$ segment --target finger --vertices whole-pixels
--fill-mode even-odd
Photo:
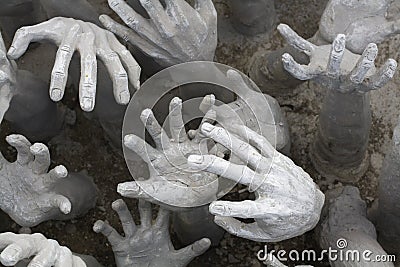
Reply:
[[[198,143],[202,142],[200,141],[205,138],[205,136],[202,132],[201,129],[204,124],[210,124],[214,123],[217,119],[217,114],[215,110],[209,110],[204,116],[200,125],[198,132],[197,130],[195,136],[193,139],[194,142]],[[206,145],[206,143],[203,144]],[[205,149],[204,151],[206,151]]]
[[[266,205],[267,204],[249,200],[239,202],[221,201],[216,201],[210,204],[209,209],[210,213],[217,216],[229,217],[248,218],[265,218],[267,209]]]
[[[183,29],[187,28],[189,26],[189,22],[183,9],[183,5],[187,5],[190,9],[191,7],[186,1],[182,0],[165,0],[166,6],[166,10],[170,17],[173,18],[177,26]]]
[[[175,34],[172,32],[173,28],[173,24],[172,24],[163,7],[159,0],[139,0],[141,4],[148,14],[152,22],[155,26],[162,37],[167,38],[171,37]]]
[[[120,59],[125,67],[128,74],[128,78],[131,85],[137,90],[141,89],[140,88],[140,82],[141,68],[128,49],[117,40],[114,35],[110,33],[108,36],[108,38],[111,49],[117,53]]]
[[[332,77],[339,77],[340,73],[340,67],[343,57],[345,49],[346,36],[343,34],[338,34],[334,41],[333,42],[331,49],[330,56],[327,68],[327,73]]]
[[[262,230],[257,224],[256,222],[247,224],[239,221],[239,220],[229,217],[214,216],[214,222],[228,232],[236,236],[258,242],[273,242],[273,238]]]
[[[212,94],[205,96],[202,101],[199,107],[200,111],[201,111],[205,114],[211,109],[214,107],[215,103],[215,96]]]
[[[159,44],[163,42],[161,38],[157,32],[153,31],[152,33],[148,33],[145,31],[146,27],[141,28],[136,32],[127,27],[120,24],[114,21],[113,19],[106,15],[100,15],[99,19],[105,28],[117,35],[125,41],[130,43],[136,46],[146,54],[153,57],[157,57],[161,54],[169,53],[166,51],[154,44]],[[150,25],[148,29],[152,29]]]
[[[55,61],[51,76],[50,89],[50,98],[54,101],[60,101],[63,97],[67,81],[69,66],[73,54],[76,48],[77,41],[78,37],[78,33],[81,29],[79,24],[75,24],[67,34],[63,40],[57,52]]]
[[[96,90],[97,78],[97,64],[94,40],[95,36],[92,32],[88,32],[81,35],[81,42],[79,46],[79,50],[81,57],[81,75],[79,89],[79,93],[80,105],[83,110],[89,112],[93,110],[95,105]]]
[[[18,242],[15,238],[13,242],[12,240],[9,245],[4,249],[0,255],[0,262],[5,266],[13,266],[17,264],[20,261],[29,257],[34,254],[34,251],[30,251],[35,249],[34,248],[30,246],[30,244],[23,242]]]
[[[167,210],[161,207],[160,207],[156,220],[154,224],[154,227],[158,229],[165,229],[167,232],[169,225],[170,212]]]
[[[17,151],[17,162],[20,164],[24,165],[32,161],[33,160],[33,156],[30,151],[31,144],[24,136],[20,135],[13,134],[6,137],[6,139],[7,143],[14,147]]]
[[[63,246],[59,248],[59,253],[54,265],[54,267],[75,267],[73,261],[73,256],[71,251],[66,247]]]
[[[119,217],[126,237],[130,237],[133,236],[136,230],[136,225],[130,212],[125,202],[121,199],[117,200],[112,203],[112,209],[117,212],[117,213]]]
[[[49,171],[50,182],[55,182],[59,180],[60,179],[66,178],[68,175],[68,171],[65,166],[61,165],[57,166]]]
[[[238,165],[229,162],[225,160],[215,156],[211,155],[197,156],[199,155],[191,155],[188,159],[188,163],[193,169],[198,170],[204,170],[211,173],[222,176],[226,178],[245,185],[249,185],[253,183],[258,184],[263,180],[261,176],[246,166]]]
[[[251,144],[258,148],[263,156],[271,158],[275,157],[278,152],[276,150],[265,137],[259,134],[246,126],[242,125],[239,125],[235,127],[239,136],[243,138],[245,140],[249,140]]]
[[[268,168],[270,164],[270,161],[264,157],[253,147],[247,142],[241,140],[234,135],[229,133],[223,128],[214,126],[206,122],[201,129],[204,135],[208,137],[221,144],[232,151],[236,155],[244,162],[246,163],[248,162],[250,166],[257,170]]]
[[[137,154],[147,163],[151,163],[152,161],[156,159],[159,154],[159,152],[150,145],[145,142],[146,141],[137,136],[133,134],[130,135],[126,135],[124,138],[124,146],[125,146],[136,153]]]
[[[151,203],[143,200],[144,199],[139,199],[139,203],[138,206],[141,222],[141,227],[144,228],[150,228],[152,224],[152,210]]]
[[[118,184],[117,188],[117,192],[123,197],[139,199],[143,199],[147,201],[154,201],[154,199],[147,193],[148,192],[143,190],[143,186],[140,186],[145,183],[147,182],[145,181],[140,182],[138,181],[130,181],[132,182],[127,182]]]
[[[62,38],[61,33],[57,32],[54,28],[54,20],[49,20],[42,23],[35,25],[22,27],[18,29],[14,36],[13,41],[9,49],[7,54],[10,59],[17,59],[23,55],[26,51],[30,43],[33,42],[43,40],[49,40],[55,43],[60,43]]]
[[[315,49],[315,45],[314,45],[303,38],[301,37],[287,25],[285,24],[279,24],[277,28],[280,33],[285,39],[288,43],[290,45],[299,51],[304,53],[309,56],[310,56]]]
[[[108,0],[108,3],[111,9],[118,14],[118,15],[127,26],[136,31],[143,29],[147,29],[151,28],[151,27],[150,23],[133,9],[123,0]]]
[[[52,195],[49,200],[52,207],[56,207],[64,214],[68,214],[70,213],[72,209],[72,205],[68,198],[64,197],[66,196],[58,195]]]
[[[182,267],[183,266],[185,266],[195,258],[201,255],[207,251],[210,247],[211,243],[210,239],[206,238],[202,238],[204,239],[199,240],[192,244],[188,246],[177,251],[176,250],[177,256],[178,258],[183,261]]]
[[[156,119],[151,109],[146,109],[144,110],[143,110],[140,117],[147,130],[153,139],[158,149],[169,147],[170,143],[169,138]]]
[[[170,103],[169,108],[169,119],[171,136],[175,141],[180,143],[186,141],[187,137],[183,120],[182,111],[182,100],[178,97],[174,97]]]
[[[389,81],[393,78],[397,68],[397,62],[393,59],[388,59],[385,64],[385,65],[381,67],[377,73],[371,78],[371,88],[374,90],[384,87]]]
[[[309,80],[313,78],[318,75],[322,71],[313,70],[310,66],[306,65],[302,65],[298,63],[294,60],[292,56],[287,53],[286,53],[282,55],[282,59],[283,65],[286,71],[288,71],[291,75],[300,80]]]
[[[378,51],[377,45],[373,43],[370,43],[364,51],[350,75],[350,79],[353,83],[358,84],[360,84],[364,79],[367,73],[374,65],[376,57],[377,57]]]
[[[117,231],[106,222],[99,220],[94,224],[93,228],[94,232],[98,233],[102,233],[108,240],[112,247],[117,246],[122,242],[123,242],[123,238],[117,233]]]
[[[96,37],[101,44],[102,49],[98,49],[98,55],[100,59],[103,63],[107,69],[112,81],[113,86],[114,98],[118,104],[125,105],[129,103],[130,99],[130,94],[128,86],[128,76],[119,58],[118,54],[111,49],[109,45],[104,30],[103,34],[98,34]]]
[[[47,239],[47,244],[31,261],[28,265],[27,267],[49,267],[54,266],[55,260],[56,262],[55,255],[57,255],[57,249],[59,246],[58,242],[54,240],[49,239],[48,241]]]
[[[33,173],[38,174],[43,174],[47,172],[51,162],[50,161],[50,155],[48,147],[45,145],[40,143],[36,143],[30,147],[30,151],[34,157],[34,159],[31,165],[31,166]]]

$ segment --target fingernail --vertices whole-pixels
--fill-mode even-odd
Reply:
[[[61,213],[68,214],[71,212],[71,204],[69,202],[65,202],[61,204],[60,209],[63,212]]]
[[[225,207],[223,205],[217,204],[211,204],[209,209],[212,214],[217,215],[223,215],[225,212]]]
[[[188,157],[188,161],[191,163],[194,163],[199,164],[203,163],[204,159],[204,157],[200,155],[191,155]]]
[[[88,97],[84,97],[82,103],[82,107],[84,111],[92,111],[93,109],[93,99]]]
[[[130,100],[130,95],[129,91],[123,91],[122,93],[121,91],[119,98],[120,96],[120,103],[123,104],[128,104]]]
[[[14,247],[10,248],[12,249],[8,249],[7,254],[3,253],[2,258],[2,262],[8,266],[12,266],[19,260],[21,252],[22,252],[21,250]]]
[[[9,48],[7,55],[8,53],[8,56],[12,57],[16,50],[14,46],[11,46],[10,49]]]
[[[118,184],[117,188],[117,192],[121,195],[123,196],[126,195],[130,193],[137,193],[139,191],[139,187],[136,182],[128,182],[126,183]]]
[[[141,114],[142,119],[146,119],[152,114],[152,110],[148,108],[146,109],[144,109]]]
[[[93,227],[93,231],[97,233],[101,232],[102,228],[103,230],[104,223],[105,222],[103,222],[99,220],[100,221],[96,221]]]
[[[206,247],[210,245],[211,245],[211,243],[210,239],[206,238],[204,238],[200,240],[199,243],[202,247]]]
[[[68,174],[68,171],[65,166],[61,165],[55,167],[55,171],[59,177],[65,178]]]
[[[61,91],[62,90],[58,89],[54,88],[56,89],[52,89],[51,94],[51,99],[54,101],[60,101],[61,99]]]
[[[208,133],[209,133],[216,127],[208,123],[204,123],[202,126],[202,131]]]

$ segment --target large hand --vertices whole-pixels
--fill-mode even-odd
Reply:
[[[107,238],[111,245],[115,255],[116,262],[118,267],[141,267],[145,266],[152,267],[184,267],[196,257],[204,253],[211,246],[211,241],[206,238],[200,240],[187,247],[176,251],[170,239],[169,230],[169,218],[170,212],[162,208],[160,208],[156,221],[152,224],[152,214],[151,203],[139,199],[139,210],[141,221],[141,226],[136,226],[128,208],[123,200],[117,200],[112,204],[112,208],[118,213],[124,230],[124,236],[119,235],[108,223],[101,221],[97,221],[93,228],[96,233],[100,232]]]
[[[400,33],[400,19],[392,17],[390,11],[398,6],[398,1],[388,0],[330,0],[323,14],[320,22],[319,33],[324,40],[329,43],[333,42],[338,34],[345,34],[347,38],[347,47],[354,53],[361,54],[365,48],[370,43],[380,43],[390,36]]]
[[[248,162],[248,166],[234,164],[212,155],[201,156],[193,155],[189,157],[188,162],[195,169],[208,171],[248,186],[251,191],[255,191],[256,199],[239,202],[215,201],[209,207],[210,212],[215,215],[215,223],[234,235],[255,241],[266,242],[273,242],[285,240],[302,234],[314,228],[318,222],[324,201],[324,196],[312,179],[303,169],[295,165],[290,159],[276,151],[265,138],[245,126],[237,126],[241,132],[240,138],[227,132],[222,128],[206,123],[202,127],[203,134],[221,144],[229,149],[244,162]],[[255,222],[247,224],[234,218],[253,218]]]
[[[85,111],[92,111],[95,105],[95,101],[97,81],[97,56],[104,63],[111,77],[113,84],[114,96],[118,104],[127,104],[130,99],[130,93],[128,87],[128,75],[131,84],[137,89],[139,89],[140,67],[130,53],[116,38],[112,33],[100,28],[94,24],[69,18],[57,17],[37,25],[24,27],[20,28],[16,33],[12,44],[8,52],[8,56],[13,59],[17,59],[23,55],[31,42],[42,41],[49,41],[54,43],[59,47],[51,77],[50,92],[50,96],[53,101],[60,101],[63,97],[68,75],[68,70],[71,59],[75,50],[79,51],[81,58],[81,76],[79,88],[79,96],[81,108]],[[125,70],[123,64],[124,64],[127,70]]]
[[[141,4],[148,13],[150,20],[143,17],[134,10],[123,0],[108,0],[109,6],[118,14],[128,27],[119,24],[106,15],[100,16],[100,20],[106,28],[138,48],[148,55],[155,59],[161,66],[166,67],[190,61],[213,61],[214,56],[217,43],[217,13],[211,0],[196,0],[195,8],[193,8],[184,0],[166,0],[166,10],[159,0],[140,0]]]
[[[48,172],[50,161],[50,156],[48,148],[44,144],[38,143],[33,145],[24,137],[20,135],[10,135],[5,139],[9,144],[16,148],[18,154],[16,162],[10,163],[1,156],[0,185],[0,208],[10,216],[15,222],[24,227],[32,227],[42,222],[71,212],[71,201],[64,196],[54,193],[53,187],[56,182],[68,175],[67,169],[61,165],[56,167]]]
[[[392,59],[388,59],[386,63],[377,71],[375,67],[375,61],[378,51],[376,44],[372,43],[367,46],[361,56],[353,53],[345,49],[346,41],[346,36],[342,34],[338,35],[331,45],[316,46],[299,36],[287,25],[282,24],[277,27],[280,32],[290,45],[309,56],[311,62],[307,65],[301,65],[295,61],[291,55],[287,54],[282,55],[282,59],[285,69],[296,78],[302,80],[314,80],[329,89],[336,90],[343,92],[365,92],[378,89],[384,86],[387,82],[391,80],[397,67],[397,62]]]
[[[8,59],[7,56],[7,51],[0,31],[0,122],[2,121],[5,114],[9,107],[10,103],[12,97],[15,92],[16,74],[16,70],[17,68],[15,62]]]
[[[129,149],[133,151],[141,157],[148,165],[150,176],[149,180],[128,182],[118,185],[118,192],[123,196],[131,198],[142,198],[148,201],[171,208],[171,206],[178,207],[191,207],[205,205],[216,199],[216,195],[218,190],[218,180],[216,176],[208,173],[201,173],[193,171],[187,166],[187,155],[196,154],[208,153],[206,142],[200,142],[199,135],[190,140],[186,133],[182,116],[182,100],[176,97],[171,101],[169,118],[171,139],[157,121],[150,109],[144,110],[141,115],[141,120],[152,137],[157,147],[154,148],[139,137],[135,135],[126,135],[124,138],[124,145]],[[203,121],[213,120],[207,115]]]
[[[58,267],[86,267],[86,265],[82,259],[73,255],[71,251],[67,247],[61,246],[59,244],[56,240],[48,239],[41,234],[34,234],[30,235],[22,234],[4,233],[0,235],[0,251],[2,251],[0,258],[1,263],[5,266],[13,266],[24,260],[28,260],[32,257],[28,266],[43,267],[49,267],[53,266]]]

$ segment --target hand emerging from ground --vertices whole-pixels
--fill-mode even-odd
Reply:
[[[16,162],[10,163],[1,156],[0,185],[0,208],[6,213],[18,224],[24,227],[33,227],[44,221],[54,219],[64,214],[69,214],[72,208],[70,200],[64,196],[53,192],[53,185],[60,179],[65,178],[68,174],[67,169],[61,165],[56,167],[48,172],[50,161],[50,156],[48,148],[44,144],[38,143],[32,145],[24,136],[18,135],[11,135],[6,138],[8,143],[16,149],[18,154]]]
[[[108,0],[109,5],[120,17],[128,27],[119,24],[106,15],[100,16],[100,20],[107,29],[129,42],[157,61],[161,66],[166,67],[181,63],[192,61],[213,61],[214,56],[217,43],[217,13],[211,0],[196,0],[195,8],[191,7],[185,0],[165,0],[166,6],[165,10],[160,0],[140,0],[141,4],[148,14],[150,19],[144,18],[133,9],[123,0]]]
[[[118,185],[118,191],[122,196],[132,198],[142,198],[148,201],[161,205],[170,209],[180,208],[195,207],[205,205],[216,199],[216,195],[218,190],[218,181],[217,176],[209,173],[193,171],[187,166],[187,155],[196,154],[208,153],[206,142],[202,142],[198,135],[191,139],[186,133],[182,116],[182,100],[176,97],[171,101],[169,118],[171,139],[157,121],[152,111],[149,109],[144,110],[141,115],[141,119],[147,130],[155,142],[156,147],[154,148],[139,137],[135,135],[126,135],[124,138],[124,145],[129,149],[133,151],[141,157],[148,165],[150,176],[149,180],[127,182]],[[210,117],[206,116],[203,121],[212,120]]]
[[[93,228],[96,233],[101,233],[106,236],[111,245],[115,255],[116,262],[118,267],[141,267],[145,266],[152,267],[184,267],[196,257],[204,253],[211,246],[211,241],[206,238],[200,240],[189,246],[179,250],[175,250],[170,239],[169,230],[169,211],[160,208],[157,218],[152,224],[152,214],[151,203],[139,199],[139,210],[141,221],[141,225],[137,226],[134,221],[130,212],[124,201],[118,200],[112,204],[112,208],[118,213],[122,224],[125,236],[122,236],[113,228],[107,223],[102,221],[97,221]]]
[[[86,267],[86,265],[82,259],[73,255],[71,251],[66,247],[60,246],[58,242],[52,239],[48,239],[41,234],[34,234],[30,235],[22,234],[4,233],[0,235],[0,252],[1,250],[0,259],[1,263],[5,266],[13,266],[24,260],[30,261],[28,266],[43,267]]]
[[[52,71],[50,89],[50,96],[53,101],[60,101],[63,97],[68,75],[69,64],[76,49],[80,54],[81,60],[81,76],[79,88],[79,96],[81,108],[85,111],[92,111],[95,105],[97,78],[97,57],[103,62],[108,71],[113,83],[114,96],[117,103],[126,105],[130,100],[130,93],[128,87],[128,79],[135,89],[139,89],[140,67],[130,53],[116,38],[112,33],[100,28],[94,24],[70,18],[57,17],[36,25],[23,27],[16,32],[13,42],[8,52],[8,56],[13,59],[21,57],[26,51],[31,42],[42,41],[49,41],[59,46],[56,57],[55,63]]]
[[[256,200],[248,200],[240,202],[218,201],[213,202],[209,208],[210,212],[215,215],[214,222],[233,235],[259,242],[277,242],[301,235],[315,227],[318,222],[324,201],[324,195],[306,172],[301,168],[295,165],[290,159],[276,151],[265,138],[245,126],[238,126],[238,131],[242,131],[240,136],[233,135],[222,128],[206,123],[202,127],[203,134],[229,149],[244,162],[248,165],[237,165],[212,155],[199,156],[195,155],[189,157],[188,161],[191,166],[198,170],[204,170],[248,186],[250,191],[255,191]],[[234,218],[253,218],[255,222],[247,224]]]
[[[387,0],[330,0],[321,18],[319,30],[319,34],[328,43],[332,43],[338,34],[345,34],[347,38],[347,47],[354,53],[361,54],[365,48],[370,43],[380,43],[391,36],[400,33],[399,1]]]
[[[309,56],[311,62],[307,65],[301,65],[295,61],[291,55],[287,54],[282,55],[282,59],[285,69],[296,78],[302,80],[314,80],[329,89],[336,90],[343,92],[366,92],[378,89],[382,87],[393,78],[398,63],[392,59],[388,59],[386,63],[377,71],[375,67],[375,61],[378,51],[376,44],[372,43],[367,46],[361,56],[350,52],[345,47],[347,43],[346,40],[347,36],[340,34],[335,38],[332,45],[316,46],[299,36],[287,25],[282,24],[277,27],[281,33],[290,45]]]

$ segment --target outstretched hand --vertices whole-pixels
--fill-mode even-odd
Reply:
[[[310,63],[307,65],[302,65],[296,62],[291,55],[286,53],[282,57],[284,68],[292,75],[296,78],[302,80],[313,80],[332,90],[337,90],[343,92],[367,92],[372,90],[376,90],[384,86],[393,78],[398,63],[393,59],[388,59],[381,68],[377,70],[374,63],[378,53],[377,45],[373,43],[368,44],[361,56],[346,50],[346,43],[347,36],[340,34],[336,37],[331,45],[317,46],[299,36],[288,26],[284,24],[279,24],[278,29],[289,44],[310,57]]]
[[[169,233],[169,218],[170,212],[160,207],[156,220],[152,224],[152,211],[151,204],[143,200],[139,200],[139,210],[141,221],[140,226],[136,225],[130,212],[127,206],[123,200],[117,200],[112,204],[112,208],[117,212],[121,221],[124,232],[124,236],[122,236],[106,222],[102,221],[97,221],[93,228],[95,232],[101,233],[107,238],[111,245],[115,255],[116,262],[118,267],[141,267],[145,266],[152,267],[184,267],[196,257],[204,253],[210,247],[211,243],[210,239],[204,238],[180,250],[175,250],[171,241]]]
[[[217,13],[211,0],[197,0],[194,8],[184,0],[165,0],[166,8],[164,8],[159,0],[140,0],[141,4],[151,19],[145,18],[139,14],[123,0],[108,0],[109,5],[119,16],[127,26],[124,26],[116,22],[107,15],[101,15],[100,20],[106,28],[138,48],[146,54],[155,59],[161,66],[166,67],[181,63],[192,61],[213,61],[214,56],[217,43]]]
[[[117,39],[112,33],[99,27],[94,24],[70,18],[57,17],[33,26],[28,26],[20,28],[16,33],[12,44],[8,52],[8,56],[13,59],[21,57],[26,51],[31,42],[44,41],[49,41],[59,46],[51,76],[50,91],[49,90],[50,98],[54,101],[59,101],[63,98],[68,75],[69,66],[73,55],[75,51],[79,51],[81,59],[81,75],[79,89],[79,96],[81,108],[85,111],[93,111],[95,104],[97,81],[97,57],[103,62],[108,71],[113,83],[114,96],[117,103],[124,105],[128,104],[130,100],[130,94],[128,86],[128,79],[135,89],[139,89],[140,83],[139,81],[141,68],[129,52]]]

